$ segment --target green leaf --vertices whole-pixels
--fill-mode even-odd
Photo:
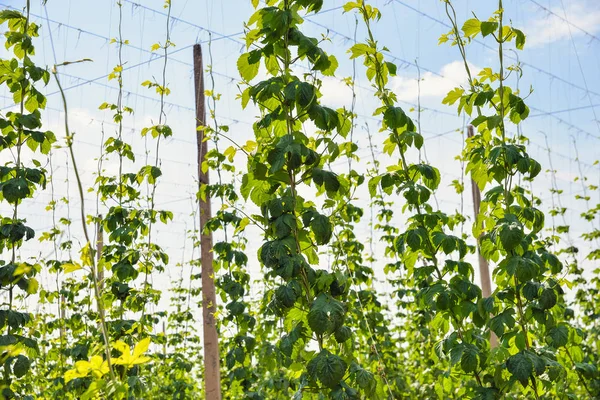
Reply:
[[[553,274],[557,274],[561,272],[563,268],[563,266],[561,262],[556,255],[549,253],[544,253],[541,258],[545,263],[546,265],[550,266],[551,271]]]
[[[4,326],[6,324],[15,330],[17,330],[24,326],[31,321],[31,316],[30,314],[9,310],[0,310],[0,326]],[[13,337],[10,334],[9,337]],[[2,345],[1,341],[0,345]]]
[[[493,311],[494,307],[495,300],[493,296],[485,298],[481,298],[481,306],[483,311],[487,313],[491,313]]]
[[[289,285],[281,286],[276,290],[275,295],[276,299],[286,308],[290,308],[294,305],[297,298],[297,294],[293,287]]]
[[[475,399],[480,400],[497,400],[501,398],[500,392],[496,388],[484,387],[477,387],[476,386],[475,391],[477,393],[477,397],[475,397]]]
[[[21,13],[15,10],[3,9],[5,10],[0,11],[0,23],[4,23],[6,20],[19,19],[24,20],[25,18]]]
[[[534,367],[533,363],[529,357],[525,353],[521,352],[510,357],[507,361],[507,366],[508,370],[516,379],[520,381],[523,386],[527,386],[529,380],[532,376]]]
[[[2,188],[2,193],[5,199],[10,203],[15,203],[22,199],[27,198],[31,193],[29,187],[25,178],[20,177],[18,178],[13,178],[1,184],[0,185]]]
[[[529,301],[531,301],[538,297],[540,286],[540,284],[536,282],[527,282],[523,287],[522,291],[525,298]]]
[[[423,231],[419,228],[415,229],[407,230],[405,240],[408,246],[414,251],[420,250],[422,246],[422,242],[424,242],[424,238],[422,236]]]
[[[317,356],[310,360],[307,366],[307,370],[309,374],[314,380],[318,379],[323,385],[329,388],[333,388],[339,384],[346,373],[347,365],[340,357],[331,353],[327,350],[322,350]]]
[[[576,362],[575,365],[577,370],[583,373],[583,375],[590,379],[597,373],[598,369],[597,365],[593,365],[588,363]]]
[[[494,32],[498,27],[498,23],[496,22],[490,22],[486,21],[481,23],[480,27],[483,38],[484,37]]]
[[[314,168],[312,174],[313,181],[318,185],[325,185],[325,189],[329,192],[337,192],[340,187],[340,183],[335,173],[318,168]]]
[[[490,319],[489,326],[492,331],[500,338],[505,332],[506,328],[512,329],[515,324],[515,320],[513,316],[514,312],[512,308],[506,310]]]
[[[463,344],[455,344],[450,350],[450,361],[451,365],[454,365],[459,362],[462,357],[463,354],[466,346]]]
[[[291,214],[284,214],[279,217],[273,222],[273,226],[275,230],[275,233],[278,239],[282,239],[290,235],[296,226],[296,221],[295,217]]]
[[[335,76],[335,72],[338,68],[339,64],[336,57],[332,55],[327,56],[328,63],[326,68],[321,69],[321,73],[326,76]]]
[[[471,121],[471,124],[475,127],[479,126],[479,125],[487,120],[487,117],[483,115],[480,115]]]
[[[536,274],[537,269],[537,265],[533,261],[523,257],[517,256],[512,257],[508,258],[508,263],[507,270],[511,276],[515,274],[519,282],[526,282],[532,280]]]
[[[368,182],[368,186],[369,192],[371,197],[375,197],[377,194],[377,190],[380,182],[382,178],[381,175],[379,175],[372,177]]]
[[[137,278],[138,272],[130,263],[125,260],[118,262],[112,266],[112,270],[117,276],[121,281],[126,281]]]
[[[473,18],[466,21],[463,25],[462,30],[465,36],[469,38],[474,38],[477,34],[481,32],[482,28],[481,27],[481,22],[478,20]]]
[[[465,349],[461,357],[461,366],[464,371],[468,373],[476,371],[478,366],[478,348],[472,345],[468,345]]]
[[[425,186],[432,190],[436,190],[441,180],[441,177],[438,169],[426,164],[415,164],[410,167],[411,171],[415,169],[419,172]]]
[[[447,292],[443,292],[438,295],[438,296],[436,300],[436,305],[439,310],[446,310],[450,308],[450,297],[448,293]]]
[[[355,376],[356,382],[359,387],[364,390],[369,394],[375,390],[377,382],[376,381],[373,374],[361,367],[356,368]]]
[[[370,53],[373,51],[369,45],[362,43],[357,43],[351,47],[349,51],[351,55],[350,59],[354,59],[359,57]]]
[[[523,231],[523,227],[519,223],[515,222],[505,222],[500,225],[499,237],[503,247],[506,251],[510,251],[516,248],[521,242],[525,235]]]
[[[550,288],[545,288],[540,296],[539,302],[542,309],[550,309],[555,306],[557,302],[557,298],[556,294],[554,290]]]
[[[408,119],[404,111],[399,107],[389,107],[385,110],[383,119],[388,128],[393,129],[398,129],[403,127],[407,125]]]
[[[561,325],[555,327],[549,330],[546,337],[547,342],[555,348],[566,346],[568,342],[569,330],[567,326],[561,324]]]
[[[315,99],[315,93],[314,86],[306,82],[299,82],[296,88],[295,95],[295,99],[298,104],[303,107],[308,107]]]
[[[385,62],[385,64],[387,67],[390,75],[395,76],[397,75],[397,67],[394,63],[390,62]]]
[[[3,347],[12,345],[16,343],[17,343],[17,339],[15,336],[11,335],[0,335],[0,346],[4,346]]]
[[[343,327],[338,328],[334,333],[335,340],[339,343],[342,343],[348,340],[352,336],[352,332],[350,328],[346,326],[341,326]]]
[[[354,9],[360,9],[360,3],[350,1],[350,2],[345,3],[343,7],[344,11],[344,12],[348,12]]]
[[[300,145],[294,142],[294,138],[290,133],[281,137],[274,148],[269,153],[267,157],[268,162],[271,164],[270,172],[273,174],[281,170],[287,161],[296,162],[300,159]]]
[[[342,326],[345,312],[343,304],[327,294],[321,293],[314,302],[307,316],[308,322],[310,327],[315,333],[320,335],[328,332],[332,332]]]
[[[258,73],[260,65],[260,51],[254,50],[249,53],[245,53],[241,55],[238,59],[237,63],[237,67],[241,77],[246,81],[250,81],[255,78]],[[258,54],[258,57],[255,55]]]
[[[30,367],[30,361],[26,356],[22,355],[18,355],[15,363],[13,367],[13,371],[16,377],[19,378],[23,377],[28,371]]]
[[[515,33],[516,37],[516,45],[517,49],[522,50],[523,50],[526,40],[526,38],[524,34],[521,30],[513,28],[512,31]]]
[[[313,233],[314,233],[315,239],[318,245],[322,245],[326,244],[330,241],[332,234],[332,227],[328,217],[318,214],[312,218],[310,226]]]
[[[327,131],[331,131],[335,129],[338,125],[338,115],[336,111],[328,107],[324,107],[317,104],[313,103],[309,110],[309,116],[310,118],[318,128]]]
[[[465,91],[461,88],[454,88],[453,90],[449,92],[443,100],[442,103],[448,105],[452,105],[462,97]]]
[[[232,303],[227,304],[226,309],[234,316],[238,316],[242,314],[245,310],[246,306],[245,303],[240,302],[236,301],[230,302]]]
[[[401,136],[403,142],[410,146],[414,143],[414,145],[417,149],[421,149],[424,140],[422,136],[418,133],[414,132],[403,132]]]
[[[502,121],[502,117],[497,115],[495,115],[487,117],[487,126],[489,130],[491,130],[498,126],[499,126]]]
[[[30,114],[23,114],[18,116],[17,118],[17,122],[21,124],[26,128],[31,129],[35,129],[41,127],[40,117],[40,113],[36,109],[36,111]]]

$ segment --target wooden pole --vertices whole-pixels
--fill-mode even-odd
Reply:
[[[102,219],[102,215],[98,215],[98,220],[96,223],[96,247],[97,269],[97,278],[99,286],[100,293],[102,293],[104,288],[104,268],[100,266],[100,261],[102,256],[103,246],[103,234]]]
[[[104,290],[104,268],[99,264],[102,258],[103,246],[103,236],[102,215],[98,215],[98,219],[96,222],[96,269],[97,269],[96,273],[98,285],[99,296],[102,297]],[[101,332],[102,328],[102,323],[100,320],[98,323],[98,328]]]
[[[165,340],[163,344],[163,355],[166,360],[167,352],[167,339],[166,324],[164,320],[162,322],[162,329]]]
[[[488,262],[482,255],[478,239],[477,247],[480,277],[482,289],[482,295],[485,297],[491,297],[491,281]],[[477,219],[480,210],[481,196],[480,190],[475,181],[471,178],[471,184],[473,203],[474,218]],[[491,331],[490,344],[492,348],[497,347],[497,336]],[[470,124],[467,127],[467,133],[469,138],[474,137],[474,126]]]
[[[60,298],[60,313],[61,323],[59,332],[60,332],[61,341],[61,345],[64,345],[65,332],[66,310],[65,297],[61,289]],[[62,351],[61,353],[61,359],[62,357]]]
[[[482,295],[485,297],[489,297],[491,294],[491,282],[489,272],[489,265],[486,259],[482,256],[480,248],[479,243],[478,243],[479,269],[482,288]],[[471,179],[471,183],[473,203],[474,215],[475,219],[478,217],[480,209],[481,197],[480,191],[476,183]],[[469,124],[467,128],[468,137],[471,138],[474,136],[474,126]]]
[[[204,200],[199,198],[200,218],[201,260],[201,274],[203,322],[204,356],[204,374],[205,400],[221,400],[220,375],[220,365],[218,339],[218,335],[214,316],[216,311],[216,296],[214,278],[212,244],[212,233],[203,231],[211,216],[211,209],[210,196]],[[198,169],[199,186],[208,185],[209,181],[208,170],[205,174],[202,170],[202,164],[208,149],[207,143],[204,139],[204,132],[202,128],[206,125],[206,119],[204,87],[202,53],[200,44],[196,44],[193,48],[193,57],[194,69],[197,139]]]

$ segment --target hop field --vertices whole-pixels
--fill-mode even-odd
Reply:
[[[0,55],[0,399],[591,399],[600,398],[600,245],[600,121],[595,114],[600,91],[597,75],[600,15],[593,1],[502,1],[469,3],[366,0],[339,2],[315,0],[132,1],[90,2],[17,0],[3,3],[0,15],[4,43]]]

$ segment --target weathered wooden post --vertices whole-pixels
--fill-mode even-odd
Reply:
[[[219,347],[217,330],[215,318],[216,306],[216,296],[214,278],[212,245],[212,233],[203,231],[211,216],[211,210],[210,195],[203,199],[199,197],[201,248],[201,273],[203,317],[204,373],[205,399],[210,400],[221,400]],[[193,62],[194,68],[197,139],[198,168],[199,188],[209,184],[209,178],[208,171],[203,172],[202,167],[208,148],[207,142],[204,137],[204,128],[206,121],[202,52],[200,44],[196,44],[193,48]]]

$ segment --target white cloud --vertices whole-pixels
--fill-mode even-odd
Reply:
[[[527,38],[526,47],[533,47],[546,45],[558,41],[570,38],[570,31],[573,37],[586,35],[578,27],[592,34],[594,34],[600,31],[600,7],[598,7],[598,0],[584,1],[579,0],[575,1],[564,1],[565,9],[560,5],[548,9],[555,15],[549,13],[545,10],[539,10],[540,17],[533,20],[528,23],[525,31]],[[564,19],[568,20],[572,24],[570,27]]]
[[[441,67],[438,75],[431,72],[421,72],[420,95],[422,100],[433,100],[439,104],[441,98],[445,97],[449,91],[456,87],[467,83],[467,74],[462,61],[454,61]],[[321,91],[322,95],[321,102],[330,107],[350,107],[352,103],[352,89],[344,82],[337,78],[323,77]],[[417,76],[397,76],[390,79],[392,90],[396,93],[399,100],[411,102],[416,102],[419,96]],[[355,90],[360,106],[372,109],[377,107],[378,102],[369,88],[372,84],[365,80],[358,82]],[[478,74],[481,69],[473,64],[469,63],[472,75]]]
[[[352,102],[352,89],[344,82],[336,78],[328,77],[322,77],[322,86],[320,90],[322,94],[322,98],[320,100],[323,104],[332,107],[340,107],[345,106],[350,107]]]
[[[441,98],[445,97],[447,93],[457,86],[467,83],[467,74],[462,61],[455,61],[443,66],[438,75],[428,72],[421,73],[420,92],[421,99],[428,98]],[[399,100],[414,102],[419,98],[419,87],[416,77],[409,78],[405,77],[395,77],[392,81],[394,91],[397,95]],[[476,75],[481,69],[469,63],[472,75]]]

